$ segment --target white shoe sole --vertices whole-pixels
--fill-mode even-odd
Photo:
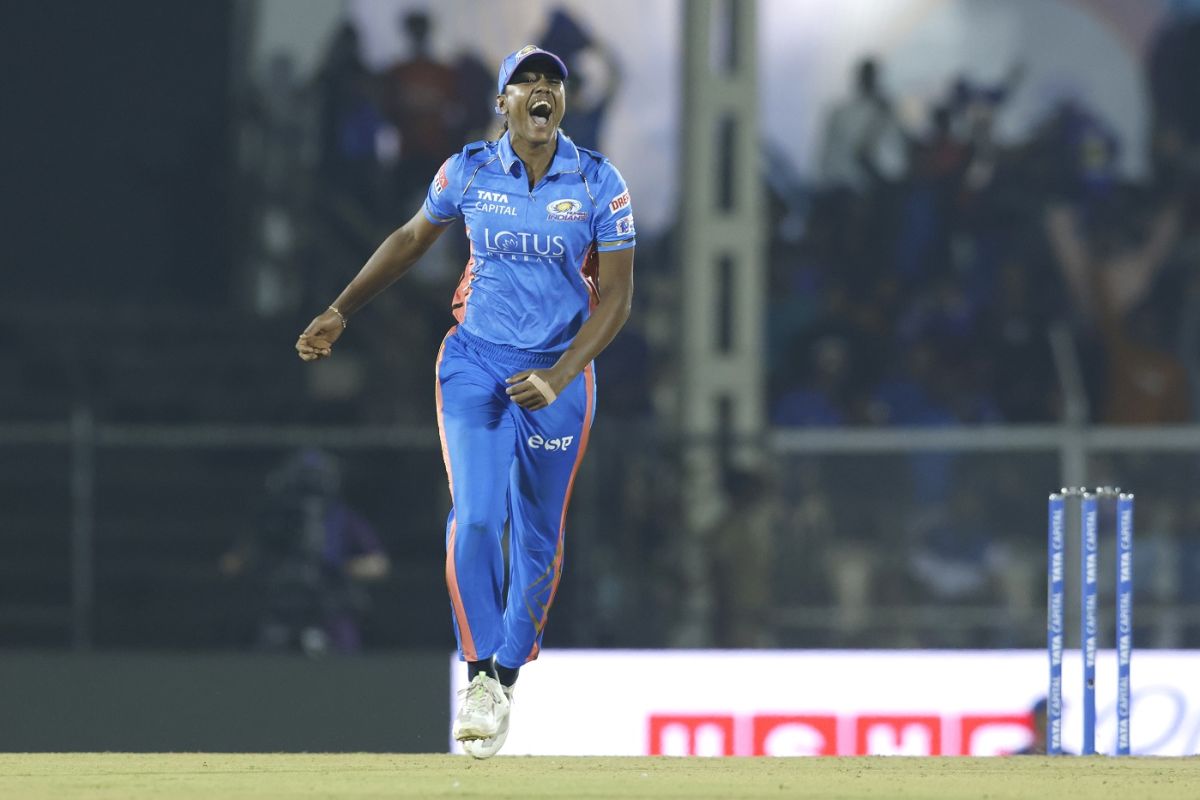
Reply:
[[[456,724],[453,733],[453,738],[460,742],[481,740],[493,738],[498,735],[498,729],[489,729],[479,725],[465,724],[461,726]]]
[[[469,740],[462,742],[463,749],[469,755],[480,760],[489,758],[495,755],[503,746],[507,737],[507,731],[503,731],[495,736],[485,739]]]

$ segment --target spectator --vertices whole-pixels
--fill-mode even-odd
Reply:
[[[929,274],[942,274],[949,269],[951,261],[951,236],[955,202],[958,197],[970,155],[968,147],[953,131],[950,110],[943,105],[934,110],[931,119],[931,130],[928,136],[912,143],[909,159],[912,171],[902,206],[899,234],[896,243],[896,261],[898,274],[907,284],[919,283]]]
[[[454,66],[458,87],[455,95],[460,99],[463,114],[459,122],[460,131],[454,141],[472,141],[498,138],[500,117],[491,108],[494,89],[494,77],[490,68],[474,53],[465,52],[460,54]]]
[[[827,189],[847,189],[860,193],[868,191],[877,179],[895,181],[903,177],[907,169],[907,143],[905,135],[895,116],[890,99],[884,94],[879,82],[879,66],[873,58],[861,60],[856,68],[854,92],[850,98],[836,105],[827,116],[820,159],[823,186]]]
[[[603,123],[621,80],[620,66],[614,51],[603,42],[592,37],[566,9],[559,8],[551,14],[546,30],[540,38],[542,48],[558,53],[564,60],[571,76],[572,107],[570,121],[570,135],[578,145],[592,149],[599,149]]]
[[[379,169],[378,149],[383,138],[391,130],[379,112],[372,97],[370,74],[361,57],[359,37],[354,26],[346,22],[337,30],[316,75],[315,86],[319,105],[318,120],[319,174],[323,189],[337,194],[339,199],[349,198],[370,211],[377,207],[375,177]]]
[[[726,477],[727,509],[712,530],[712,585],[716,594],[715,621],[716,644],[721,647],[741,648],[768,647],[775,644],[769,615],[773,599],[771,579],[774,550],[772,533],[776,524],[776,511],[767,482],[760,474],[745,470],[731,470]]]
[[[1110,214],[1096,217],[1088,236],[1080,229],[1075,212],[1069,206],[1052,206],[1046,213],[1046,232],[1077,309],[1097,328],[1105,349],[1107,380],[1101,415],[1110,424],[1145,424],[1183,422],[1191,418],[1187,373],[1180,360],[1164,347],[1165,331],[1155,309],[1144,303],[1178,235],[1180,209],[1171,202],[1152,214],[1148,231],[1141,235],[1128,222],[1128,209],[1105,205]]]
[[[331,456],[319,450],[307,449],[290,456],[281,467],[268,476],[266,499],[259,528],[252,539],[239,542],[221,558],[221,572],[228,577],[246,576],[254,581],[261,592],[255,645],[265,650],[299,650],[311,655],[358,652],[362,647],[361,625],[371,604],[363,585],[387,577],[391,564],[373,527],[340,499],[340,469]]]
[[[968,145],[970,155],[965,176],[965,187],[970,191],[980,191],[989,185],[994,175],[999,154],[999,148],[994,136],[996,119],[1001,109],[1020,83],[1024,73],[1024,67],[1018,64],[1012,68],[1007,76],[997,85],[974,84],[966,76],[960,76],[955,82],[946,106],[950,125],[957,137]]]
[[[402,27],[409,44],[409,57],[393,65],[381,77],[381,103],[384,114],[398,130],[400,136],[397,181],[401,204],[408,208],[416,195],[426,188],[428,178],[456,148],[468,112],[464,104],[468,99],[459,96],[459,74],[454,68],[435,59],[428,46],[433,22],[426,12],[411,12],[402,17]]]
[[[841,273],[853,284],[866,288],[878,282],[893,261],[896,194],[908,172],[908,140],[897,119],[890,99],[881,89],[878,63],[869,57],[858,64],[853,96],[833,106],[826,118],[819,158],[820,190],[815,203],[827,207],[837,236],[836,249]]]
[[[1196,103],[1193,77],[1200,68],[1200,16],[1194,10],[1169,17],[1151,44],[1147,66],[1147,76],[1153,107],[1152,157],[1159,181],[1176,185],[1183,183],[1194,186],[1200,178],[1200,108]]]
[[[774,424],[792,426],[836,426],[849,422],[847,410],[851,402],[850,381],[853,370],[853,357],[848,341],[835,335],[827,335],[805,343],[798,356],[809,364],[807,376],[781,394],[773,405],[770,418]]]
[[[1001,578],[1009,557],[1004,541],[997,534],[994,517],[983,500],[987,491],[962,477],[967,467],[960,464],[953,489],[941,504],[918,503],[912,522],[909,568],[915,581],[923,588],[932,603],[989,606],[998,604]],[[944,640],[926,643],[931,646],[988,646],[996,644],[986,639],[962,639],[962,630],[943,631]]]
[[[1045,292],[1035,292],[1025,262],[1011,257],[1001,267],[999,284],[994,301],[982,320],[980,346],[993,381],[991,389],[995,397],[999,415],[1008,423],[1042,423],[1052,421],[1058,412],[1056,384],[1058,380],[1050,351],[1047,326],[1049,311]]]

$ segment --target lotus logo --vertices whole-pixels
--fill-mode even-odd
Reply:
[[[549,221],[586,221],[589,215],[582,210],[582,203],[578,200],[567,198],[552,201],[546,206]]]
[[[486,250],[490,253],[523,261],[536,261],[542,258],[551,259],[560,259],[565,256],[566,248],[563,235],[546,235],[524,232],[526,231],[515,232],[504,230],[494,232],[485,227],[484,232]]]

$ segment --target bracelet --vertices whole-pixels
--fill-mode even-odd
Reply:
[[[347,327],[347,319],[337,307],[331,305],[327,310],[333,311],[338,317],[344,329]]]

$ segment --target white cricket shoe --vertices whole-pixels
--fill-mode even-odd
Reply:
[[[506,720],[509,708],[509,700],[498,680],[481,671],[460,694],[464,696],[452,728],[453,738],[459,741],[487,739],[496,736],[502,722]]]
[[[462,745],[465,752],[477,759],[484,759],[489,758],[497,753],[505,743],[509,727],[509,720],[515,687],[501,687],[508,701],[495,736],[482,739],[463,740]]]

